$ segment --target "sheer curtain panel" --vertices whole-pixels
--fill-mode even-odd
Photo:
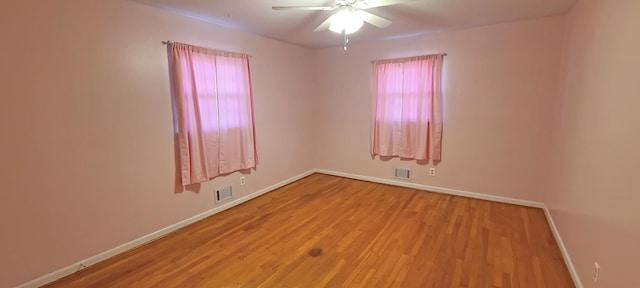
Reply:
[[[208,181],[216,176],[244,169],[255,168],[258,162],[255,140],[255,131],[249,60],[249,55],[221,51],[178,43],[168,43],[170,74],[177,122],[178,144],[182,184],[186,185]]]
[[[441,75],[443,56],[439,54],[397,59],[373,61],[374,98],[371,140],[371,155],[394,156],[404,158],[422,160],[430,159],[436,161],[441,160],[442,126],[442,108]]]

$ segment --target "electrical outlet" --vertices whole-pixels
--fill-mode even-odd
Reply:
[[[598,281],[600,266],[597,262],[594,262],[593,278],[594,282],[596,282],[597,283]]]
[[[242,186],[246,184],[246,180],[245,176],[241,176],[240,179],[240,185]]]
[[[429,168],[429,174],[430,176],[434,176],[436,175],[436,171],[435,168],[431,167],[433,168]]]

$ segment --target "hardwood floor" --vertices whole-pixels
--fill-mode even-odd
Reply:
[[[51,284],[47,287],[553,287],[574,287],[542,210],[538,209],[397,187],[318,174],[314,174],[282,188],[193,224],[165,237],[102,262]],[[323,249],[321,255],[310,255],[313,248]]]

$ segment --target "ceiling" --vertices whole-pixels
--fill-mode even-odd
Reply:
[[[406,37],[443,31],[473,27],[511,21],[536,18],[567,13],[577,0],[416,0],[391,6],[368,9],[367,11],[393,21],[392,25],[382,30],[366,23],[360,30],[350,36],[350,43],[367,42],[384,39]],[[298,10],[274,11],[270,7],[295,5],[302,6],[333,6],[336,0],[133,0],[135,1],[216,24],[256,34],[309,48],[322,48],[342,45],[342,36],[330,31],[314,32],[312,31],[335,11],[304,11]]]

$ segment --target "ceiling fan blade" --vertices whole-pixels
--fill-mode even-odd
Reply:
[[[367,0],[363,1],[359,1],[355,3],[355,7],[360,9],[364,9],[380,7],[393,5],[416,1],[414,0]]]
[[[310,10],[329,11],[335,9],[335,7],[321,6],[272,6],[273,11],[274,10]]]
[[[392,21],[365,11],[360,10],[355,12],[355,13],[359,14],[363,21],[373,25],[379,28],[385,28],[392,24]]]
[[[314,29],[314,32],[318,32],[328,30],[331,24],[331,18],[327,18],[324,22],[322,22],[319,26]]]

